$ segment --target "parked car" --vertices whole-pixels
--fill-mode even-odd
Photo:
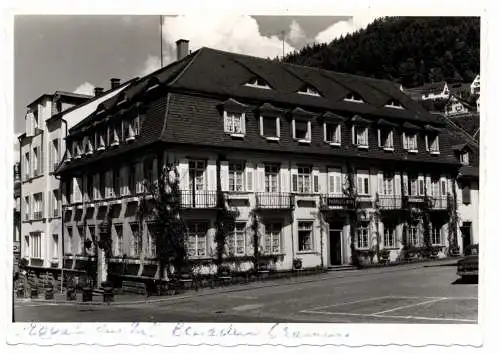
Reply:
[[[467,248],[464,252],[465,256],[457,262],[457,275],[464,279],[468,279],[477,278],[479,273],[479,264],[478,259],[479,251],[479,247],[476,243],[476,245],[472,245]]]

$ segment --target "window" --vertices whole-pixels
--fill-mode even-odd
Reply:
[[[31,220],[30,219],[30,200],[29,196],[26,196],[25,199],[25,204],[24,202],[25,208],[25,221]]]
[[[417,134],[415,133],[403,133],[403,147],[404,149],[409,151],[410,152],[416,152],[418,151],[417,138]]]
[[[394,195],[394,174],[390,173],[384,173],[383,176],[383,195]]]
[[[54,139],[53,141],[52,139],[52,147],[51,160],[52,158],[50,169],[51,167],[51,171],[55,171],[58,165],[60,160],[59,151],[59,141],[58,139]]]
[[[233,135],[245,135],[245,113],[240,113],[225,111],[224,114],[224,132]]]
[[[418,180],[418,191],[420,196],[424,196],[425,194],[425,182],[423,176],[420,176]]]
[[[84,153],[87,155],[89,155],[93,153],[93,149],[92,138],[91,140],[90,136],[85,136],[83,140]]]
[[[311,167],[301,166],[303,167],[298,167],[297,171],[297,175],[293,174],[292,184],[292,188],[294,192],[301,193],[311,193],[311,181],[312,171]]]
[[[297,92],[300,94],[302,94],[316,96],[320,96],[319,92],[314,88],[310,86],[306,86],[304,87]]]
[[[460,162],[464,165],[469,165],[469,152],[465,151],[460,154]]]
[[[302,251],[312,251],[313,249],[313,223],[309,221],[299,221],[298,224],[298,240],[299,244],[298,248],[299,252]]]
[[[294,119],[292,122],[293,136],[293,138],[299,140],[299,142],[310,142],[311,140],[311,125],[310,121],[302,121]]]
[[[369,171],[367,170],[358,170],[357,173],[357,194],[362,195],[368,195],[370,194],[369,181]]]
[[[247,86],[257,88],[270,89],[272,89],[271,88],[268,83],[264,80],[258,77],[254,78],[244,85]]]
[[[58,234],[53,234],[52,237],[52,256],[53,258],[57,258],[59,255],[58,237]]]
[[[352,127],[353,131],[353,144],[359,147],[364,148],[368,148],[368,127],[360,126],[356,126],[356,125]]]
[[[342,178],[341,169],[329,169],[328,172],[328,192],[331,194],[335,194],[339,195],[343,193],[342,190]]]
[[[70,254],[74,253],[73,252],[73,229],[70,225],[69,227],[68,225],[67,230],[68,239],[67,252]]]
[[[128,181],[128,188],[131,195],[135,195],[136,193],[136,164],[133,164],[129,166]]]
[[[412,225],[408,227],[408,241],[409,245],[414,246],[418,246],[419,244],[418,232],[417,227]]]
[[[399,101],[395,99],[391,99],[385,106],[385,107],[392,108],[404,109],[404,108]]]
[[[33,219],[36,220],[41,220],[43,217],[43,193],[36,193],[38,194],[34,194],[34,212]]]
[[[193,257],[202,257],[207,255],[207,239],[208,223],[204,222],[192,222],[187,224],[187,250],[188,256]]]
[[[121,133],[121,123],[114,123],[109,126],[109,132],[108,132],[110,139],[109,138],[110,146],[115,146],[119,145],[120,141]]]
[[[189,163],[189,182],[190,190],[195,189],[193,190],[200,191],[205,190],[205,179],[206,161],[202,160],[190,160]]]
[[[41,254],[42,248],[41,232],[34,232],[30,234],[30,257],[32,258],[41,259],[42,257],[42,252]]]
[[[246,222],[236,222],[235,225],[234,232],[228,236],[227,242],[228,250],[229,255],[241,255],[245,254],[245,237],[246,233],[245,230],[246,226]]]
[[[123,225],[121,224],[114,224],[115,231],[116,233],[116,237],[115,256],[119,256],[123,255],[124,250],[123,246]]]
[[[132,256],[138,257],[141,255],[142,249],[142,236],[140,233],[139,223],[130,223],[131,233],[132,231],[133,245],[133,252]]]
[[[156,229],[155,223],[149,222],[147,225],[147,243],[148,251],[147,249],[148,256],[152,258],[156,257],[156,242],[155,227]]]
[[[30,153],[28,152],[26,152],[24,157],[25,165],[25,171],[24,175],[26,180],[30,178],[30,171],[31,167],[30,162]]]
[[[432,245],[440,245],[442,244],[441,235],[441,229],[442,228],[433,226],[431,230],[431,241]]]
[[[426,150],[430,152],[432,154],[439,154],[439,136],[437,135],[430,135],[432,136],[426,135]]]
[[[281,223],[265,223],[264,248],[264,254],[276,254],[280,252],[281,248],[281,231],[282,227]]]
[[[40,174],[39,154],[39,149],[38,147],[34,147],[33,150],[33,176],[36,177]]]
[[[232,162],[234,163],[229,163],[229,190],[235,192],[240,192],[244,191],[244,164],[240,162]]]
[[[340,145],[341,143],[341,128],[340,124],[326,123],[324,123],[324,140],[331,145]]]
[[[394,149],[393,136],[393,130],[391,129],[380,129],[378,130],[379,136],[379,147],[381,147],[385,150],[392,150]]]
[[[369,232],[368,225],[366,224],[358,227],[356,231],[356,245],[357,249],[367,249],[369,246]]]
[[[362,98],[359,94],[352,92],[350,93],[349,93],[345,96],[344,101],[354,102],[358,103],[362,103],[364,102]]]
[[[279,138],[280,136],[280,122],[279,117],[265,116],[261,116],[260,123],[261,135],[267,138],[273,139],[275,140]]]
[[[425,194],[425,184],[424,177],[422,176],[411,176],[409,177],[410,181],[410,188],[409,195],[414,196],[424,196]]]
[[[60,203],[61,203],[59,194],[59,190],[55,189],[57,190],[53,190],[53,212],[52,216],[55,217],[59,217],[60,215],[61,210],[60,209]]]
[[[118,168],[113,170],[113,191],[115,197],[120,196],[120,171]]]
[[[441,195],[446,196],[447,194],[447,182],[445,178],[442,178],[441,181],[440,185],[440,189]]]
[[[264,168],[265,172],[265,191],[269,193],[274,193],[279,192],[279,176],[280,166],[276,164],[265,164]]]
[[[97,147],[97,151],[101,151],[104,150],[107,144],[105,129],[101,129],[96,133],[98,142],[96,143]]]
[[[384,225],[384,239],[383,241],[384,247],[389,248],[393,248],[396,246],[395,237],[395,231],[394,227]]]
[[[82,254],[86,254],[85,243],[86,238],[85,235],[85,231],[83,227],[84,226],[78,226],[77,228],[79,236],[79,249],[78,247],[79,252],[77,253]]]

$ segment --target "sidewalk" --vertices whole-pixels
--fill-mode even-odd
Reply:
[[[82,293],[77,293],[77,301],[66,301],[66,293],[55,293],[53,300],[45,300],[43,292],[38,299],[19,299],[14,296],[15,303],[49,303],[65,305],[87,305],[91,306],[110,305],[132,305],[147,304],[173,301],[202,296],[250,290],[262,288],[306,283],[332,279],[338,279],[354,277],[365,275],[368,273],[375,274],[396,272],[403,270],[456,265],[457,259],[444,259],[425,262],[402,264],[395,266],[389,266],[350,270],[329,271],[324,273],[295,277],[254,281],[250,283],[221,286],[213,288],[205,288],[197,290],[186,290],[182,293],[177,295],[153,296],[147,297],[143,295],[133,294],[115,294],[113,302],[108,304],[103,302],[102,296],[94,295],[92,302],[82,302]]]

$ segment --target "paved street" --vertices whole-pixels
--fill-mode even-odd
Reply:
[[[29,302],[15,304],[15,321],[86,322],[100,321],[109,322],[157,322],[265,322],[402,323],[476,323],[478,311],[478,285],[457,281],[456,267],[448,266],[411,268],[403,266],[394,268],[339,272],[333,272],[320,276],[312,277],[306,282],[242,290],[232,287],[230,292],[215,294],[202,294],[198,293],[179,298],[166,298],[155,303],[126,305],[100,305],[48,304]]]

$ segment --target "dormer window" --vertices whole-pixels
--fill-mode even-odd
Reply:
[[[425,136],[426,140],[426,150],[430,152],[432,154],[438,154],[440,153],[439,146],[439,136],[436,134],[428,134]]]
[[[239,112],[224,111],[224,132],[234,137],[244,137],[246,129],[245,128],[245,113]]]
[[[73,155],[72,151],[72,147],[70,148],[69,144],[66,148],[66,153],[65,162],[67,162],[71,161]]]
[[[324,135],[324,141],[329,144],[333,146],[340,146],[341,144],[341,127],[340,123],[326,122],[323,123]]]
[[[106,135],[104,130],[98,130],[100,131],[96,132],[96,149],[97,151],[101,151],[105,150],[106,146]]]
[[[91,141],[90,137],[86,137],[84,138],[84,142],[85,154],[87,155],[91,155],[93,152],[92,139]]]
[[[352,92],[350,92],[345,96],[344,101],[359,103],[364,103],[364,101],[360,95],[356,93]]]
[[[464,165],[469,165],[469,152],[467,151],[462,151],[459,156],[460,160],[460,163]]]
[[[82,150],[81,145],[81,141],[77,140],[74,140],[72,144],[72,148],[73,152],[72,151],[72,156],[77,159],[81,158]]]
[[[279,140],[280,134],[280,121],[279,117],[275,116],[264,115],[260,117],[260,134],[268,140]]]
[[[394,149],[393,133],[393,129],[391,128],[379,128],[378,131],[378,139],[379,147],[380,147],[387,151],[393,151]]]
[[[318,91],[314,87],[310,86],[306,86],[302,88],[297,92],[300,94],[316,96],[320,97],[321,96]]]
[[[293,119],[292,124],[293,138],[297,140],[302,143],[310,143],[311,141],[311,123],[310,121],[300,120]]]
[[[271,89],[270,85],[264,80],[258,77],[254,78],[245,84],[245,86],[257,88],[267,89]]]
[[[389,108],[404,109],[404,108],[401,103],[397,100],[395,99],[391,99],[386,105],[385,103],[385,107]]]
[[[352,143],[359,148],[364,149],[368,149],[368,126],[371,122],[357,115],[352,118]]]
[[[416,132],[404,132],[403,135],[403,148],[408,151],[414,153],[418,152],[417,137],[417,136]]]
[[[118,146],[120,141],[119,138],[119,125],[117,124],[111,124],[109,128],[110,142],[110,146]]]

